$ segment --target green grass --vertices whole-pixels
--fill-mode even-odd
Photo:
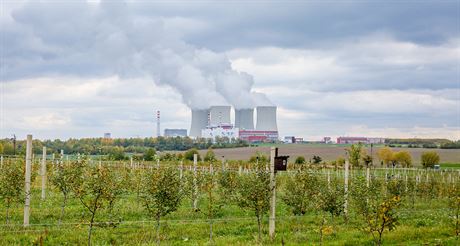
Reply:
[[[460,163],[441,163],[440,166],[441,168],[446,169],[460,169]]]
[[[0,227],[0,245],[31,245],[42,241],[44,245],[85,245],[87,238],[87,223],[89,215],[75,198],[70,199],[63,223],[59,228],[56,224],[60,213],[61,195],[54,191],[49,191],[46,201],[40,201],[39,184],[36,180],[32,195],[30,227],[26,228],[21,227],[23,208],[18,205],[12,209],[12,225]],[[310,212],[304,216],[292,216],[288,207],[278,198],[277,205],[276,237],[272,242],[268,237],[268,217],[263,218],[263,238],[261,243],[257,241],[257,226],[256,219],[250,211],[243,210],[235,205],[227,203],[223,208],[223,215],[214,222],[214,245],[280,245],[284,243],[288,245],[320,245],[319,231],[322,215],[315,211]],[[459,245],[459,241],[455,239],[446,199],[437,199],[417,198],[413,209],[407,198],[398,212],[400,223],[395,231],[384,232],[384,245]],[[155,225],[150,217],[134,194],[130,193],[123,196],[116,205],[115,209],[116,217],[120,222],[116,227],[99,226],[95,228],[92,241],[94,245],[155,245]],[[204,214],[199,212],[192,212],[190,200],[184,200],[179,210],[165,217],[161,226],[161,239],[163,245],[210,245],[209,238],[209,225]],[[334,228],[332,233],[324,236],[324,245],[374,245],[371,235],[363,230],[360,218],[353,209],[353,203],[350,203],[350,221],[346,222],[342,217],[335,218],[333,223],[328,216],[326,225]],[[102,209],[96,221],[109,221],[109,215]],[[206,201],[203,197],[199,202],[199,207],[206,207]],[[283,191],[279,190],[278,197],[281,197]],[[4,213],[0,218],[4,221]]]

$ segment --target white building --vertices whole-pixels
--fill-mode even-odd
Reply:
[[[202,132],[201,136],[204,138],[212,139],[214,141],[216,137],[220,137],[222,138],[226,137],[229,139],[236,138],[234,139],[239,138],[239,130],[238,128],[234,128],[233,125],[229,124],[219,124],[221,125],[213,126],[209,126],[202,130]]]

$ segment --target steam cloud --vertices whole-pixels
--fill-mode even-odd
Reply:
[[[250,108],[261,105],[272,105],[265,95],[252,90],[254,82],[251,75],[233,70],[229,60],[225,55],[207,49],[195,47],[182,41],[179,33],[168,29],[164,19],[160,17],[148,17],[137,14],[130,9],[128,4],[122,1],[102,1],[98,4],[89,4],[85,1],[70,1],[65,3],[61,2],[43,3],[27,3],[20,8],[13,11],[11,16],[2,19],[1,32],[7,49],[4,53],[3,68],[0,73],[3,80],[11,80],[28,77],[62,75],[91,76],[100,76],[117,75],[123,78],[138,77],[149,77],[159,84],[173,86],[182,96],[183,102],[193,109],[203,109],[213,105],[232,105],[236,108]]]

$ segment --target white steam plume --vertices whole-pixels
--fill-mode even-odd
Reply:
[[[167,29],[164,18],[139,15],[132,11],[128,4],[122,1],[102,1],[97,5],[89,4],[85,1],[71,1],[67,2],[37,3],[29,2],[14,11],[11,18],[2,18],[1,32],[8,51],[4,55],[4,65],[0,75],[5,80],[12,80],[26,77],[62,75],[97,76],[117,75],[121,77],[150,77],[157,83],[174,87],[182,96],[183,102],[193,109],[203,109],[213,105],[232,105],[238,108],[248,108],[262,104],[271,104],[265,96],[255,96],[252,90],[253,78],[248,74],[235,71],[226,56],[206,49],[199,49],[182,41],[179,34]],[[259,98],[264,98],[263,103]]]

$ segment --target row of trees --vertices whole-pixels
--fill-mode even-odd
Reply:
[[[41,153],[42,147],[46,146],[49,153],[60,153],[60,150],[64,150],[65,153],[70,154],[82,153],[92,155],[110,155],[114,156],[125,153],[144,153],[148,150],[153,148],[159,151],[172,150],[182,151],[194,148],[198,149],[217,148],[222,148],[245,147],[249,145],[241,140],[225,138],[216,138],[215,143],[208,139],[201,138],[197,139],[193,139],[186,137],[159,137],[155,138],[121,138],[117,139],[95,138],[71,139],[64,141],[58,139],[54,140],[33,140],[33,152],[37,154]],[[25,152],[25,141],[21,140],[3,139],[0,142],[0,154],[11,155],[14,153],[23,155]]]
[[[378,150],[377,155],[379,159],[381,166],[392,167],[398,167],[409,168],[413,166],[412,155],[407,151],[394,151],[388,147],[383,147]],[[352,145],[346,149],[348,160],[352,167],[361,168],[365,167],[369,167],[374,162],[373,157],[368,154],[361,144]],[[432,168],[440,162],[440,158],[438,153],[434,151],[427,151],[422,153],[421,158],[421,163],[424,168]],[[314,154],[312,158],[307,162],[310,164],[322,164],[322,158]],[[303,164],[307,163],[306,159],[302,156],[298,156],[293,163],[298,164]],[[332,161],[331,164],[341,166],[345,163],[345,158],[340,158],[335,161]]]
[[[116,204],[127,195],[134,194],[144,206],[146,213],[156,220],[156,237],[159,244],[160,222],[163,217],[177,210],[184,200],[190,201],[190,209],[196,212],[203,213],[209,222],[210,241],[212,241],[213,220],[223,215],[222,208],[230,203],[253,212],[257,220],[259,241],[262,235],[262,220],[269,210],[270,189],[269,174],[265,169],[265,161],[256,162],[260,165],[255,171],[243,175],[230,171],[214,172],[212,168],[207,171],[180,171],[174,166],[148,169],[112,168],[97,165],[91,167],[86,161],[82,160],[54,167],[50,180],[54,188],[62,194],[62,203],[58,226],[65,217],[65,209],[69,199],[78,199],[82,208],[88,212],[88,244],[91,244],[91,235],[99,213],[103,210],[108,214],[109,226],[116,226],[119,222],[113,219]],[[422,182],[419,177],[413,176],[406,180],[394,177],[384,180],[373,177],[369,181],[358,175],[350,181],[350,194],[352,208],[356,211],[363,223],[362,229],[372,234],[380,245],[384,231],[395,229],[398,222],[396,211],[404,200],[408,201],[416,196],[426,199],[447,198],[455,219],[455,225],[457,236],[459,229],[460,195],[460,182],[442,183],[439,179],[432,177]],[[302,165],[294,174],[279,177],[278,183],[283,187],[282,200],[291,210],[292,214],[301,216],[310,213],[318,213],[321,237],[326,230],[333,230],[334,218],[344,214],[345,200],[346,196],[343,179],[334,176],[327,179]],[[0,171],[0,197],[6,208],[7,222],[9,209],[13,204],[22,202],[24,197],[24,186],[23,161],[3,164]],[[327,217],[331,218],[331,226],[327,226]],[[206,202],[199,203],[200,198]]]

